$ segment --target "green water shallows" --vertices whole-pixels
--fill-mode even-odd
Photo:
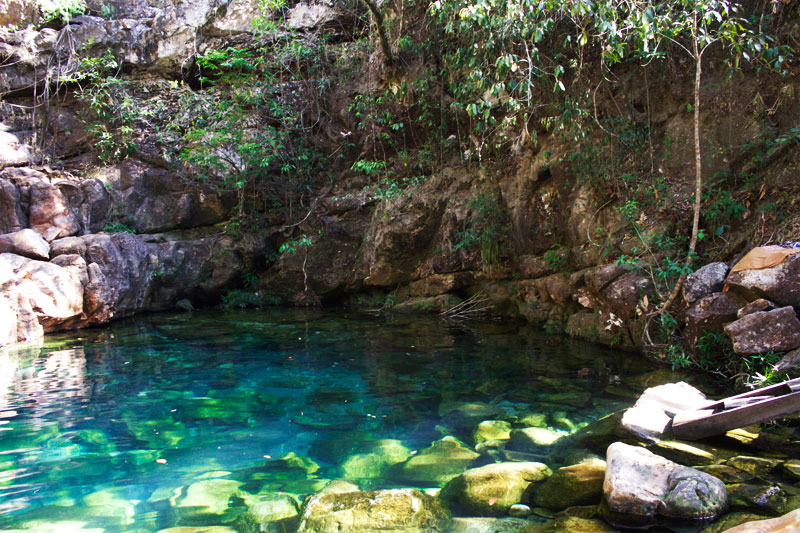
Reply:
[[[565,434],[630,402],[653,369],[639,357],[542,333],[536,329],[498,322],[452,324],[436,319],[402,317],[382,318],[339,312],[276,310],[159,315],[120,322],[107,328],[51,337],[43,348],[0,352],[0,528],[35,529],[57,523],[78,531],[154,531],[180,525],[234,524],[241,531],[241,509],[290,507],[334,478],[354,479],[368,489],[403,486],[435,486],[444,480],[413,473],[413,460],[434,441],[447,437],[439,446],[475,443],[506,436],[511,426],[541,426]],[[506,421],[480,424],[486,418]]]

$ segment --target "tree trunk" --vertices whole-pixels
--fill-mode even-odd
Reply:
[[[388,39],[386,35],[384,20],[382,13],[376,3],[372,0],[361,0],[364,5],[368,8],[373,15],[375,19],[379,35],[380,43],[384,56],[384,65],[388,68],[394,67],[394,59]]]

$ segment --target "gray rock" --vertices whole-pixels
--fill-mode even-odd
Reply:
[[[642,297],[646,295],[652,296],[654,289],[653,281],[649,276],[635,272],[629,272],[624,274],[609,284],[603,291],[603,296],[613,312],[618,316],[624,319],[628,319],[632,318],[636,315],[635,311],[638,304]]]
[[[737,318],[741,318],[747,315],[755,312],[764,311],[769,311],[775,309],[776,307],[774,303],[766,299],[760,298],[749,303],[741,308],[737,313]]]
[[[450,521],[450,514],[439,499],[413,489],[394,489],[378,491],[358,491],[342,493],[320,494],[312,496],[305,501],[302,507],[298,533],[323,533],[389,531],[403,531],[411,533],[446,532]]]
[[[716,262],[705,265],[686,277],[683,287],[683,296],[687,303],[691,304],[713,293],[722,291],[729,268],[725,263],[720,262]]]
[[[31,229],[24,229],[11,233],[0,235],[0,253],[12,253],[33,259],[48,260],[50,255],[50,245],[42,237],[39,233]]]
[[[775,365],[775,369],[782,372],[793,371],[796,373],[798,368],[800,368],[800,347],[784,355],[780,361]]]
[[[20,194],[18,188],[9,180],[0,178],[0,233],[9,233],[21,230],[27,226],[27,220],[23,212],[20,202]]]
[[[749,301],[761,298],[767,299],[780,306],[793,306],[800,309],[800,253],[789,256],[777,266],[770,268],[738,271],[730,274],[725,283],[730,290],[742,295]]]
[[[686,313],[684,334],[689,345],[694,347],[700,337],[707,333],[722,333],[724,325],[736,320],[738,311],[745,303],[737,296],[728,292],[719,292],[700,298]]]
[[[789,351],[800,347],[800,322],[792,306],[787,306],[771,311],[756,312],[745,316],[726,326],[724,330],[733,342],[735,353],[742,355],[752,355],[770,351],[781,352]]]
[[[727,496],[725,486],[719,479],[695,469],[685,467],[656,455],[643,448],[618,442],[609,446],[607,453],[607,465],[604,483],[604,498],[609,513],[607,518],[618,525],[635,525],[644,526],[653,522],[657,517],[690,520],[704,520],[716,518],[727,507]]]
[[[550,470],[545,464],[536,462],[511,462],[492,464],[468,470],[450,481],[443,489],[440,497],[446,500],[457,502],[467,513],[479,516],[502,516],[507,514],[512,505],[523,503],[523,499],[533,483],[543,480],[551,474]]]

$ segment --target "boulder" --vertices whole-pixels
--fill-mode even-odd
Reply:
[[[492,464],[468,470],[450,481],[442,490],[441,497],[446,500],[454,501],[469,514],[480,516],[505,516],[511,506],[525,501],[533,483],[543,480],[551,473],[549,468],[544,464],[536,462],[510,462]]]
[[[23,229],[16,232],[0,235],[0,253],[10,253],[20,255],[28,258],[48,261],[50,252],[50,245],[42,237],[39,233],[31,229]]]
[[[611,283],[629,271],[624,267],[615,263],[610,263],[590,270],[585,273],[584,278],[586,287],[593,293],[598,296],[602,295],[604,289]]]
[[[639,302],[644,296],[652,296],[654,289],[653,281],[649,276],[635,272],[629,272],[619,277],[608,285],[603,291],[603,296],[611,310],[617,315],[624,319],[630,319],[636,316],[636,309]]]
[[[775,366],[775,370],[783,372],[791,372],[795,375],[800,367],[800,348],[793,350],[783,356],[779,362]]]
[[[694,349],[699,338],[708,333],[722,333],[725,325],[737,319],[737,313],[745,303],[737,296],[729,292],[718,292],[698,299],[686,313],[684,334],[689,345]]]
[[[395,476],[400,480],[419,483],[427,485],[440,486],[468,469],[480,455],[453,437],[448,436],[434,442],[430,447],[423,450],[395,469]]]
[[[77,219],[71,210],[65,197],[57,187],[45,182],[40,182],[30,185],[30,216],[29,221],[31,228],[37,231],[49,242],[61,237],[71,236],[77,233],[80,228]]]
[[[69,270],[48,262],[37,261],[13,254],[5,253],[0,255],[0,263],[7,265],[16,280],[6,279],[6,284],[13,283],[14,288],[9,287],[10,292],[16,292],[19,296],[18,306],[32,312],[45,331],[54,331],[59,325],[79,319],[83,311],[83,287],[79,278]],[[18,316],[16,320],[18,324],[25,321]]]
[[[501,420],[486,420],[477,425],[473,433],[473,441],[477,444],[487,441],[496,440],[508,440],[510,437],[511,427],[511,423]]]
[[[800,530],[800,509],[796,509],[778,518],[747,522],[727,530],[723,533],[792,533]]]
[[[615,432],[619,436],[632,439],[653,442],[659,440],[667,430],[672,419],[677,412],[684,410],[693,409],[707,402],[706,396],[699,390],[684,382],[670,383],[649,388],[644,391],[632,408],[625,411]]]
[[[768,300],[761,298],[749,303],[741,308],[737,313],[737,318],[742,318],[742,317],[755,312],[766,311],[774,310],[776,307],[774,303]]]
[[[7,131],[0,129],[0,169],[7,167],[18,166],[29,164],[33,157],[33,152],[30,146],[24,143],[19,136]],[[4,12],[3,7],[9,8],[8,0],[3,0],[0,4],[0,12]],[[19,0],[11,0],[11,5],[17,4]],[[5,17],[0,13],[0,21]],[[2,3],[6,3],[5,7]]]
[[[770,351],[779,352],[789,351],[800,347],[800,322],[792,306],[787,306],[771,311],[756,312],[745,316],[726,326],[724,330],[733,342],[734,351],[741,355],[753,355]]]
[[[800,254],[795,254],[787,257],[778,265],[770,268],[743,270],[730,273],[724,284],[731,290],[743,296],[749,301],[763,298],[771,301],[780,306],[793,306],[800,309]]]
[[[699,300],[708,296],[713,293],[722,291],[727,274],[729,270],[727,264],[720,262],[715,262],[703,266],[686,277],[683,287],[683,296],[687,303],[691,305]]]
[[[632,525],[645,526],[655,521],[658,517],[672,519],[695,520],[706,520],[715,518],[724,511],[727,505],[727,497],[725,485],[715,477],[691,468],[685,467],[656,455],[643,448],[618,442],[609,446],[607,453],[607,467],[603,486],[604,500],[607,507],[609,521],[621,526]]]
[[[313,495],[304,502],[297,533],[321,533],[391,531],[402,531],[412,533],[446,532],[450,521],[450,514],[439,499],[413,489],[395,489],[378,491],[357,491],[353,492]]]
[[[560,468],[542,483],[536,487],[534,501],[537,506],[558,510],[565,509],[572,506],[595,504],[600,502],[603,492],[603,483],[605,475],[605,461],[598,459],[591,459],[577,464]]]

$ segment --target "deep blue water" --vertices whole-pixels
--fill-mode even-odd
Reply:
[[[44,348],[0,351],[0,528],[46,528],[55,523],[65,531],[154,531],[178,525],[230,523],[225,510],[188,516],[175,507],[191,494],[190,485],[205,480],[235,480],[239,491],[287,493],[300,500],[329,481],[353,472],[342,468],[351,456],[388,448],[407,449],[411,455],[449,434],[471,446],[471,432],[438,413],[447,405],[479,401],[503,412],[499,417],[512,421],[527,412],[542,413],[553,428],[566,432],[627,405],[659,373],[639,356],[551,335],[534,328],[501,322],[448,323],[434,318],[380,317],[337,311],[274,310],[157,315],[119,322],[107,328],[49,337]],[[388,471],[358,480],[363,488],[410,486]]]

